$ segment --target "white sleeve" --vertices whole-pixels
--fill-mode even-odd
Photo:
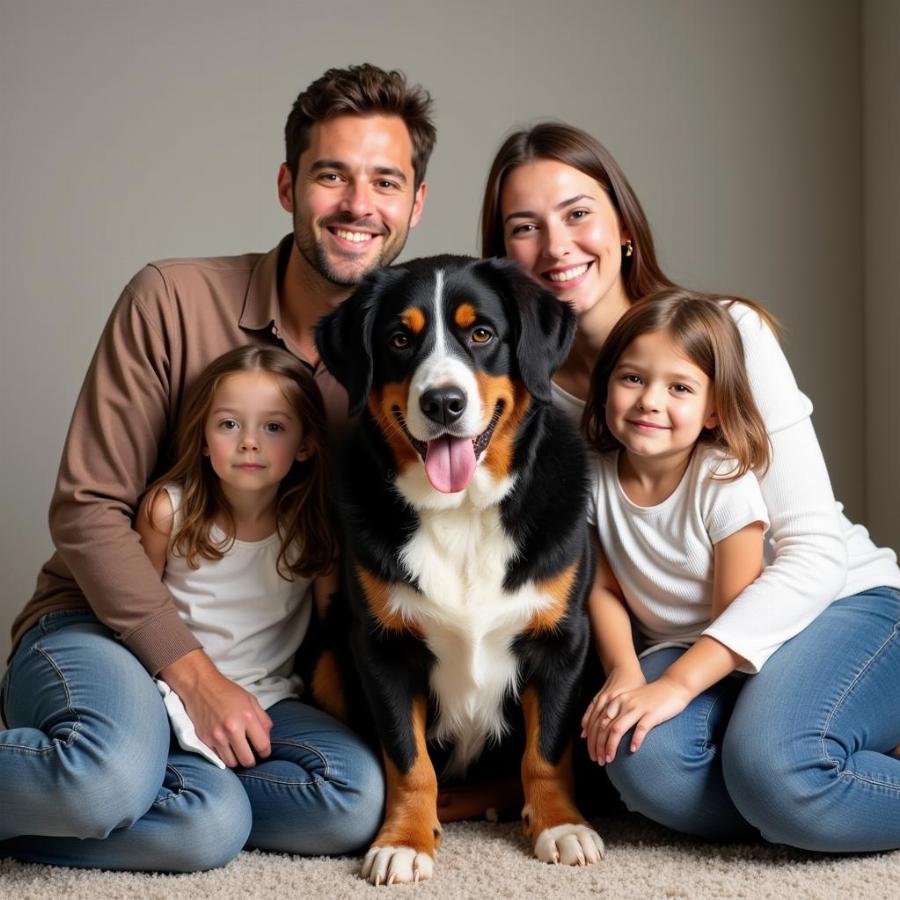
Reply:
[[[735,303],[731,311],[741,331],[751,387],[769,433],[772,453],[771,464],[760,485],[771,523],[770,545],[775,557],[756,581],[745,589],[705,632],[748,660],[750,671],[758,671],[773,652],[813,621],[840,594],[847,577],[847,552],[825,463],[810,419],[811,403],[799,390],[786,359],[773,333],[753,310]]]

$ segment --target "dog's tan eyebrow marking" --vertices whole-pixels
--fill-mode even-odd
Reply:
[[[456,309],[454,315],[454,319],[457,325],[461,328],[468,328],[476,322],[477,318],[477,310],[471,303],[462,303]]]
[[[401,316],[401,320],[405,327],[414,334],[418,335],[424,330],[426,322],[425,316],[422,310],[416,307],[409,307],[402,312]]]

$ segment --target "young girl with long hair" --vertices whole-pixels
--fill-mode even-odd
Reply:
[[[715,621],[718,640],[747,662],[743,669],[756,673],[719,700],[692,734],[653,735],[619,772],[616,784],[628,807],[675,829],[719,839],[760,834],[770,841],[826,852],[876,851],[900,847],[900,761],[891,752],[900,742],[900,574],[893,551],[875,547],[863,527],[849,523],[836,502],[810,417],[813,405],[800,391],[772,328],[757,306],[736,301],[726,306],[741,335],[750,389],[770,439],[771,463],[759,482],[770,522],[768,564]],[[579,327],[571,353],[553,380],[554,402],[580,420],[594,367],[611,329],[635,302],[675,285],[657,261],[651,231],[636,193],[611,155],[595,138],[572,126],[548,121],[514,133],[500,147],[489,173],[482,209],[482,255],[510,256],[577,312]],[[720,661],[719,679],[734,667],[729,659]]]
[[[292,720],[321,715],[324,737],[326,718],[299,701],[300,681],[294,670],[294,657],[307,629],[313,601],[322,609],[336,586],[336,543],[330,520],[326,467],[326,416],[322,398],[307,367],[284,350],[251,345],[223,354],[203,371],[188,392],[177,438],[176,463],[147,489],[134,523],[145,550],[172,595],[178,612],[202,645],[206,664],[218,672],[218,692],[234,712],[224,723],[207,715],[208,706],[184,710],[177,693],[163,681],[158,682],[180,746],[234,771],[249,797],[252,816],[251,845],[278,848],[278,832],[329,827],[326,796],[317,789],[305,797],[317,780],[304,767],[309,751],[291,736]],[[270,795],[275,785],[290,809],[279,812]],[[279,839],[284,848],[297,837]],[[335,772],[332,779],[339,785],[344,776]],[[343,727],[331,720],[326,728]]]
[[[324,405],[312,377],[299,361],[282,350],[248,346],[224,354],[207,367],[189,391],[177,436],[176,463],[148,487],[134,522],[145,550],[174,598],[180,617],[189,625],[220,674],[251,695],[251,716],[244,733],[206,727],[203,721],[195,723],[198,738],[230,768],[255,765],[254,751],[265,757],[269,752],[267,733],[272,723],[264,709],[284,699],[298,697],[299,682],[293,671],[294,656],[310,619],[310,592],[322,603],[335,585],[332,570],[335,552],[326,494]],[[173,718],[176,731],[188,724]]]
[[[763,532],[769,521],[756,477],[768,464],[768,437],[747,383],[740,334],[726,310],[715,300],[672,288],[634,305],[613,328],[593,375],[585,415],[585,432],[595,454],[591,515],[598,539],[598,568],[589,602],[593,631],[606,679],[581,720],[590,758],[602,765],[613,763],[622,735],[634,728],[628,751],[636,753],[651,729],[680,715],[706,716],[710,700],[730,687],[721,683],[721,667],[738,668],[746,662],[716,638],[716,620],[743,589],[757,578],[763,566]],[[641,653],[635,651],[631,620],[635,622]],[[652,676],[645,675],[641,662],[649,657]]]

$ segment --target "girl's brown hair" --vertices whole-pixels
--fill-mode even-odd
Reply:
[[[174,482],[182,488],[179,526],[172,535],[171,550],[196,568],[200,559],[220,560],[233,544],[235,531],[232,511],[208,457],[204,455],[206,422],[218,387],[227,376],[244,371],[263,371],[277,377],[283,392],[297,415],[309,457],[303,462],[296,461],[277,489],[276,526],[281,541],[277,563],[279,574],[290,581],[296,575],[310,577],[329,568],[337,554],[327,492],[326,417],[323,400],[311,374],[301,362],[284,350],[251,345],[235,349],[217,358],[200,374],[188,391],[178,429],[175,464],[148,488],[148,512],[152,509],[156,498],[165,485]],[[214,542],[210,532],[216,513],[224,513],[230,524],[224,542]]]
[[[604,344],[592,376],[582,427],[590,445],[599,452],[615,450],[622,446],[606,426],[605,411],[608,387],[612,374],[625,351],[641,335],[661,331],[668,335],[689,360],[704,372],[710,380],[714,406],[718,421],[716,427],[702,431],[698,441],[720,450],[735,460],[736,466],[722,480],[735,480],[751,470],[760,475],[768,468],[770,453],[768,434],[752,394],[745,368],[743,343],[737,327],[726,307],[732,301],[675,288],[656,293],[634,304],[618,321]]]

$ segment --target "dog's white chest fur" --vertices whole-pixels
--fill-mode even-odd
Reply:
[[[497,506],[478,508],[465,501],[453,509],[419,510],[420,526],[401,551],[401,558],[410,575],[419,583],[419,592],[401,584],[391,592],[391,610],[418,627],[436,659],[430,682],[438,713],[431,737],[455,745],[449,769],[459,772],[480,753],[488,737],[500,738],[506,727],[501,708],[507,693],[517,691],[517,663],[510,646],[536,613],[553,601],[530,585],[511,593],[502,589],[505,572],[517,549],[501,527]]]

